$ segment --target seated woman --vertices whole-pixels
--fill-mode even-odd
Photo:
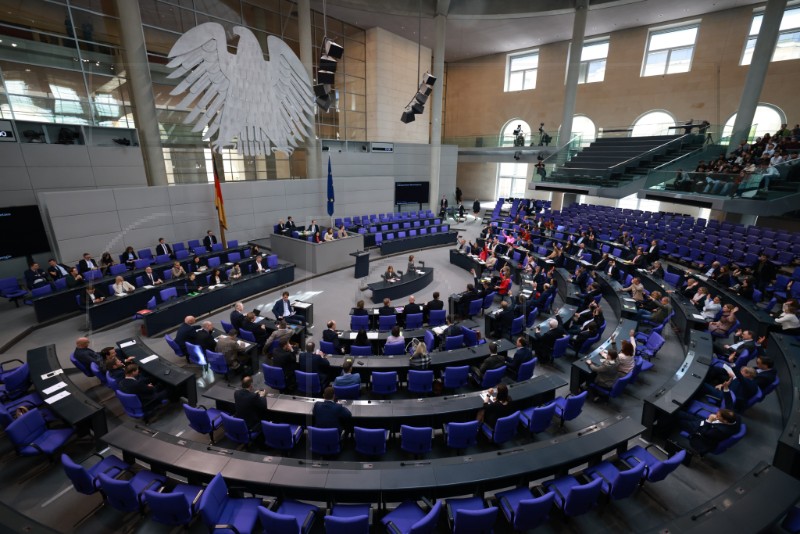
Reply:
[[[322,241],[320,235],[320,234],[318,231],[314,233],[313,240],[314,243],[321,243]]]
[[[348,237],[348,234],[345,228],[345,227],[343,223],[339,228],[338,230],[338,234],[337,238],[340,239],[347,237]]]
[[[207,269],[207,267],[205,259],[199,256],[194,256],[190,264],[190,272],[199,272]]]
[[[498,419],[511,415],[515,411],[510,404],[512,400],[508,392],[508,386],[502,383],[497,386],[496,396],[493,401],[486,402],[483,409],[478,412],[477,419],[493,429]],[[491,400],[494,390],[489,388],[488,393]]]
[[[173,265],[171,270],[173,279],[181,278],[186,276],[186,272],[182,266],[179,261],[174,261]]]
[[[135,262],[138,258],[134,251],[133,246],[128,246],[125,251],[121,256],[121,260],[125,263],[129,270],[134,270]]]
[[[800,320],[797,315],[798,311],[797,307],[793,302],[787,301],[783,306],[781,315],[775,319],[775,322],[780,325],[784,333],[792,333],[796,334],[800,329]]]
[[[353,343],[354,346],[370,346],[370,342],[367,333],[366,329],[359,329]]]
[[[365,304],[363,300],[359,300],[356,305],[355,309],[353,311],[352,315],[359,316],[368,315],[368,312],[365,308]]]
[[[712,321],[709,325],[708,329],[710,333],[725,334],[736,322],[735,312],[739,309],[730,304],[726,304],[722,306],[722,315],[718,321]]]
[[[242,273],[240,264],[236,261],[231,268],[229,278],[232,280],[236,280],[241,278],[242,277]]]
[[[333,232],[333,228],[332,227],[327,229],[324,236],[324,241],[327,242],[333,241],[336,239]]]
[[[490,271],[493,270],[498,260],[498,259],[494,251],[493,251],[489,257],[485,260],[486,266],[486,270]]]
[[[115,295],[124,295],[133,292],[136,288],[128,282],[124,280],[122,276],[117,276],[113,285],[113,290]]]
[[[110,253],[108,252],[104,252],[101,257],[99,264],[100,268],[104,275],[108,275],[110,267],[114,265],[115,263]]]
[[[704,286],[702,286],[697,289],[697,291],[691,299],[692,302],[698,310],[702,310],[705,305],[706,299],[707,301],[709,296],[708,289]]]
[[[392,343],[403,342],[405,341],[404,337],[400,335],[400,327],[396,324],[392,329],[390,334],[387,338],[386,344]]]
[[[413,353],[410,358],[409,367],[418,370],[422,370],[426,369],[430,366],[431,360],[430,356],[427,351],[426,343],[420,342],[417,345]]]
[[[209,283],[212,285],[218,285],[224,283],[226,280],[225,275],[218,269],[214,269],[209,279]]]
[[[630,372],[635,367],[635,353],[636,349],[635,330],[631,330],[629,334],[629,340],[624,340],[622,341],[618,356],[618,365],[617,370],[620,375],[624,375]],[[612,341],[612,349],[614,345]]]
[[[401,277],[394,271],[393,266],[389,265],[383,277],[386,281],[399,279]]]
[[[592,371],[596,373],[593,381],[598,386],[605,388],[611,388],[619,377],[618,368],[618,352],[612,348],[603,352],[603,356],[599,365],[595,365],[590,358],[586,358],[586,363]]]
[[[197,279],[197,274],[193,272],[188,275],[187,279],[186,286],[187,293],[192,293],[202,291],[204,288]]]

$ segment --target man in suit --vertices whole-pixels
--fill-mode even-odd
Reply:
[[[425,320],[428,321],[430,313],[430,311],[443,310],[444,308],[444,304],[442,300],[440,300],[440,294],[438,291],[434,291],[432,300],[427,302],[424,308]]]
[[[404,306],[404,312],[406,316],[414,314],[422,313],[422,308],[415,302],[415,298],[413,295],[409,297],[409,303]]]
[[[586,287],[589,276],[587,271],[583,265],[579,266],[579,267],[577,272],[571,282],[576,285],[580,288],[581,292],[586,292]]]
[[[455,323],[451,315],[447,315],[446,320],[446,327],[442,333],[441,340],[443,345],[447,337],[451,337],[455,336],[462,335],[462,330],[461,326]]]
[[[66,277],[69,273],[71,269],[67,266],[61,263],[57,263],[55,259],[52,258],[48,260],[48,265],[47,274],[53,281]]]
[[[245,330],[251,333],[256,340],[256,343],[266,349],[265,343],[267,338],[266,328],[263,323],[258,323],[255,321],[256,315],[252,312],[248,312],[245,316],[240,330]]]
[[[316,222],[316,220],[312,220],[311,223],[307,229],[307,233],[308,232],[312,235],[316,234],[316,232],[320,232],[319,227]]]
[[[230,322],[233,327],[237,329],[241,329],[245,318],[243,311],[244,307],[242,302],[235,303],[233,311],[230,314]]]
[[[553,296],[556,291],[556,287],[553,285],[544,282],[543,289],[538,298],[533,299],[532,306],[538,308],[543,313],[545,304],[549,297]]]
[[[575,351],[579,351],[583,344],[589,339],[596,335],[598,327],[594,321],[589,322],[570,339],[570,344]]]
[[[653,276],[654,278],[663,279],[665,272],[660,262],[661,261],[655,261],[647,272]]]
[[[756,361],[756,375],[754,379],[759,388],[763,391],[774,382],[778,372],[774,368],[774,362],[772,358],[765,355],[760,355]]]
[[[391,300],[388,298],[384,298],[383,302],[383,306],[379,308],[379,315],[383,316],[392,315],[396,315],[396,310],[391,304]]]
[[[330,363],[321,351],[315,351],[315,343],[309,340],[306,344],[305,351],[299,354],[298,369],[304,372],[318,374],[321,387],[325,388],[329,382]]]
[[[740,430],[741,420],[737,414],[730,409],[720,409],[715,413],[710,415],[705,419],[693,414],[681,411],[678,414],[680,429],[689,433],[688,448],[691,452],[695,452],[702,456],[716,448],[719,443],[732,436]],[[678,438],[681,442],[685,440]]]
[[[739,370],[735,370],[730,368],[724,369],[727,373],[726,380],[720,384],[714,385],[708,382],[703,383],[704,392],[708,395],[725,401],[725,406],[732,409],[738,413],[746,409],[748,401],[758,393],[759,389],[758,383],[755,380],[757,373],[756,369],[751,367],[743,367]]]
[[[101,355],[89,348],[90,340],[86,337],[81,337],[76,340],[76,347],[74,353],[75,359],[83,365],[90,371],[91,363],[95,363],[102,368],[103,363],[103,358]]]
[[[125,376],[123,380],[119,381],[119,388],[122,392],[136,395],[145,409],[151,406],[159,404],[168,397],[168,390],[158,390],[146,377],[141,376],[138,364],[134,363],[128,363],[125,368]]]
[[[297,369],[295,352],[290,342],[290,337],[286,336],[280,340],[278,348],[273,352],[272,359],[272,366],[279,367],[283,370],[286,384],[288,389],[293,390],[296,383],[295,375],[294,371]]]
[[[205,249],[210,250],[212,245],[216,244],[217,243],[217,239],[212,230],[208,230],[206,235],[203,239],[203,245],[207,248]]]
[[[42,287],[48,284],[48,275],[40,267],[38,262],[33,262],[29,265],[29,269],[25,271],[24,276],[27,288],[30,290]]]
[[[533,358],[533,353],[527,345],[527,341],[521,336],[516,339],[516,345],[517,349],[512,358],[506,357],[505,360],[509,370],[511,370],[516,375],[521,365],[529,361]]]
[[[495,342],[490,342],[488,346],[490,354],[485,358],[479,367],[473,366],[472,369],[472,374],[476,383],[480,384],[485,373],[490,370],[496,369],[505,365],[505,358],[497,353],[499,348]]]
[[[82,274],[90,270],[97,269],[98,267],[97,263],[92,257],[90,253],[84,253],[83,258],[78,264],[78,271]]]
[[[265,271],[268,270],[267,264],[263,261],[263,257],[261,255],[257,255],[255,258],[254,262],[254,268],[255,272],[260,273]]]
[[[285,290],[282,294],[282,298],[276,301],[272,308],[272,312],[276,319],[277,320],[284,320],[287,322],[295,324],[305,324],[303,317],[296,315],[294,307],[291,304],[289,300],[289,292]]]
[[[315,403],[312,411],[312,419],[314,427],[323,428],[336,428],[341,433],[347,431],[349,434],[352,423],[352,414],[347,408],[335,402],[334,395],[334,388],[329,386],[324,389],[323,396],[323,401],[319,401]]]
[[[361,378],[359,373],[353,373],[353,359],[346,359],[342,366],[342,374],[335,378],[333,384],[336,386],[347,386],[361,383]]]
[[[156,274],[155,274],[150,266],[145,268],[145,272],[142,279],[145,285],[149,285],[153,286],[162,284],[163,280]]]
[[[714,348],[716,354],[725,359],[730,363],[734,362],[747,351],[751,356],[755,355],[756,346],[752,330],[738,330],[734,335],[735,342],[732,345],[724,344],[720,347],[716,342]]]
[[[195,343],[195,337],[198,329],[196,325],[196,318],[193,316],[186,316],[182,325],[178,328],[174,340],[186,354],[186,349],[185,342]]]
[[[511,331],[513,321],[515,317],[513,309],[509,307],[509,303],[503,300],[499,311],[495,313],[495,330],[492,334],[492,337],[499,338],[504,338],[509,336]]]
[[[548,324],[549,330],[542,335],[539,325],[536,328],[532,343],[533,348],[538,358],[544,363],[552,362],[553,349],[556,341],[564,336],[566,333],[561,323],[560,316],[557,316],[548,320]]]
[[[164,238],[162,237],[158,239],[158,243],[156,247],[156,256],[163,255],[168,255],[174,259],[173,252],[169,244],[166,243]]]
[[[619,269],[616,264],[616,262],[613,258],[609,258],[608,263],[604,269],[605,274],[615,281],[618,277],[619,273]]]
[[[327,329],[323,331],[322,336],[323,341],[333,344],[334,349],[335,353],[344,354],[345,350],[341,345],[340,341],[339,336],[336,330],[336,322],[332,320],[327,322],[326,328]]]
[[[283,320],[281,320],[276,323],[277,328],[270,335],[266,340],[264,350],[269,351],[272,346],[273,342],[277,340],[281,340],[286,337],[291,337],[293,331],[289,329],[287,323]]]
[[[646,254],[646,256],[648,263],[652,263],[660,259],[660,249],[657,240],[651,240],[651,244]]]
[[[288,232],[290,232],[296,229],[296,225],[291,216],[287,216],[286,228]]]
[[[776,276],[777,272],[777,268],[775,264],[769,260],[766,254],[762,253],[756,263],[752,267],[755,285],[759,290],[764,291],[767,285],[769,285]]]
[[[448,207],[448,201],[446,197],[446,195],[442,195],[442,197],[440,201],[440,206],[439,215],[440,217],[444,217],[446,213],[446,211]]]
[[[242,387],[234,392],[234,416],[244,420],[248,428],[252,430],[257,429],[260,425],[261,420],[266,419],[268,413],[264,390],[255,391],[253,381],[251,376],[245,376],[242,380]]]
[[[212,321],[205,321],[201,324],[201,328],[195,333],[195,344],[199,346],[203,350],[215,351],[216,347],[216,341],[213,332],[214,327]]]

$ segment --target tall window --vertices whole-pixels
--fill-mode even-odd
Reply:
[[[785,11],[780,25],[778,41],[774,50],[771,61],[782,61],[800,58],[800,7],[793,7]],[[763,12],[754,14],[747,40],[746,41],[740,65],[750,65],[752,56],[763,19]]]
[[[662,29],[650,30],[642,72],[641,76],[653,76],[688,72],[691,67],[693,52],[700,23],[695,23],[691,25]]]
[[[538,50],[507,56],[507,61],[505,91],[507,92],[534,89],[536,85],[536,81],[538,65],[539,52]]]
[[[528,172],[528,164],[524,163],[499,163],[498,168],[496,187],[496,198],[523,197],[527,186],[526,180]],[[530,126],[524,121],[517,119],[513,119],[506,123],[501,132],[501,140],[512,140],[514,137],[514,131],[519,127],[525,135],[525,145],[529,144],[530,134]],[[503,142],[501,146],[512,146],[514,142],[510,143]]]
[[[578,83],[580,84],[587,83],[602,82],[604,78],[609,45],[609,38],[593,41],[584,44],[581,55],[581,59]]]
[[[572,135],[580,135],[580,146],[584,147],[589,146],[592,142],[596,140],[596,127],[593,121],[588,117],[581,115],[577,115],[573,117],[572,130]]]
[[[758,105],[756,109],[748,137],[749,140],[753,140],[757,137],[761,137],[767,133],[774,134],[786,120],[782,111],[771,105]],[[726,123],[723,128],[722,138],[721,142],[727,142],[730,138],[733,132],[733,128],[737,115],[735,112]]]
[[[665,111],[651,111],[639,117],[634,123],[631,135],[632,137],[666,135],[676,132],[671,127],[676,125],[674,118],[670,114]]]

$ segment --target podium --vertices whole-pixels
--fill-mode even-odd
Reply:
[[[355,265],[354,278],[359,279],[368,276],[369,272],[369,259],[370,253],[367,251],[357,251],[349,254],[356,258]]]

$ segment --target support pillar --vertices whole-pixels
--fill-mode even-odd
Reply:
[[[443,95],[444,87],[444,60],[447,14],[449,7],[449,0],[438,0],[437,5],[437,11],[434,19],[435,27],[435,43],[433,53],[433,75],[437,80],[430,98],[431,128],[430,147],[431,145],[429,207],[435,213],[438,209],[440,193],[441,152]],[[454,192],[443,192],[448,195],[448,200],[454,205]]]
[[[750,130],[773,52],[777,43],[780,25],[788,0],[768,0],[746,78],[731,136],[729,146],[735,147],[743,140],[748,138]]]
[[[575,13],[566,80],[565,84],[564,99],[561,127],[556,145],[561,146],[568,142],[571,138],[573,119],[575,108],[578,81],[580,70],[580,64],[588,12],[588,0],[575,0]]]
[[[148,185],[153,186],[168,185],[166,169],[158,124],[153,88],[144,39],[139,3],[127,0],[115,0],[120,20],[121,43],[124,50],[124,66],[133,104],[133,113],[143,158]]]
[[[314,82],[313,69],[313,54],[314,48],[312,40],[312,26],[311,17],[310,0],[297,0],[298,14],[298,19],[300,54],[300,59],[313,85]],[[319,144],[316,135],[316,115],[312,112],[310,119],[313,126],[311,135],[306,141],[306,166],[307,178],[321,178],[320,169],[320,163]],[[338,73],[339,78],[342,79],[344,73]]]

